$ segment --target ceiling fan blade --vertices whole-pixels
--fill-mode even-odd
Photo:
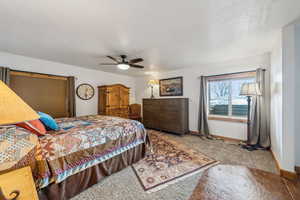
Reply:
[[[117,65],[117,63],[101,63],[98,65]]]
[[[139,68],[141,69],[145,67],[144,66],[132,64],[130,64],[130,67]]]
[[[135,58],[137,59],[133,59],[128,62],[131,63],[133,63],[131,64],[138,63],[144,61],[142,58]]]
[[[119,63],[119,61],[115,58],[111,56],[107,56],[107,57],[116,62]]]

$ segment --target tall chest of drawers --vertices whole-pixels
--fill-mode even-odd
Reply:
[[[143,99],[143,122],[146,128],[156,129],[158,130],[170,132],[178,134],[185,134],[189,132],[189,124],[188,113],[189,109],[188,104],[188,98],[164,98],[162,99]]]

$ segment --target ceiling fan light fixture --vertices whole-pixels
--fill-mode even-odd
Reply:
[[[131,67],[127,64],[121,63],[122,64],[118,64],[117,67],[122,70],[127,70]]]

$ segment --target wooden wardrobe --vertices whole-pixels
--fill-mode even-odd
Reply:
[[[129,90],[131,89],[121,84],[115,84],[113,85],[107,85],[99,86],[98,89],[98,93],[99,97],[98,102],[98,114],[101,115],[118,116],[116,117],[128,118],[129,112]]]

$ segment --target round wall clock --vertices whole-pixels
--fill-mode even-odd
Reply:
[[[76,92],[77,96],[81,99],[84,100],[88,100],[92,98],[94,96],[95,92],[93,86],[92,86],[89,84],[83,83],[85,84],[81,84],[77,87]]]

